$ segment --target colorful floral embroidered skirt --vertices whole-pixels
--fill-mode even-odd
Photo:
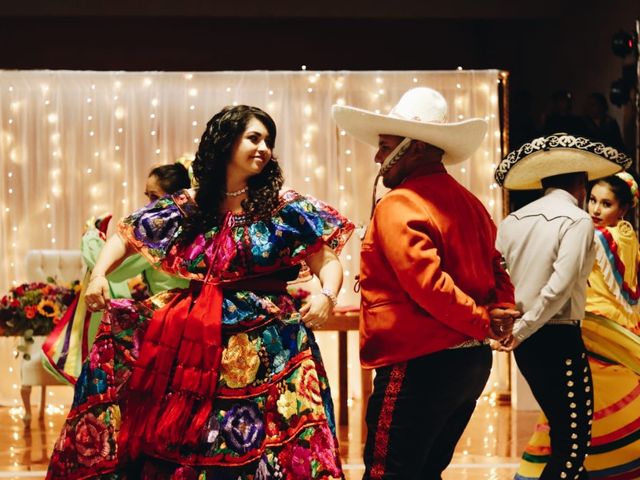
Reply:
[[[303,324],[289,295],[257,295],[251,292],[234,292],[225,296],[223,307],[223,336],[225,348],[213,411],[202,432],[200,446],[187,452],[169,444],[161,451],[145,452],[134,462],[126,462],[118,451],[117,438],[121,420],[121,401],[142,341],[147,321],[152,313],[151,302],[141,304],[128,300],[114,300],[101,325],[94,345],[78,380],[71,410],[55,445],[48,471],[47,479],[194,479],[321,479],[343,478],[336,439],[332,401],[320,354],[312,333]]]

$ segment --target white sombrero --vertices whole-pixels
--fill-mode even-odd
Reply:
[[[332,115],[336,123],[343,129],[364,143],[377,147],[379,142],[379,134],[395,135],[424,142],[444,150],[443,162],[449,164],[458,163],[470,157],[480,145],[487,131],[487,121],[477,118],[455,123],[447,123],[448,106],[443,96],[436,91],[424,86],[407,91],[387,116],[348,106],[332,105]]]
[[[496,182],[505,188],[513,190],[529,190],[542,188],[541,179],[548,177],[570,173],[587,172],[589,181],[611,175],[629,167],[632,162],[631,158],[616,149],[583,137],[578,137],[562,133],[558,133],[545,137],[539,137],[513,151],[501,161],[495,171]]]

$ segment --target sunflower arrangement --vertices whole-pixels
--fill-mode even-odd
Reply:
[[[47,282],[39,282],[25,283],[13,288],[0,299],[0,336],[22,336],[25,344],[18,347],[27,361],[30,356],[26,352],[28,344],[33,342],[33,336],[49,334],[60,320],[80,289],[80,281],[75,281],[68,285],[57,284],[54,279],[48,277]]]

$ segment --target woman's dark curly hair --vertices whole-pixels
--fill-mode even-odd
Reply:
[[[222,203],[225,198],[226,184],[226,171],[237,140],[245,131],[250,119],[255,118],[264,124],[268,132],[267,144],[273,150],[277,133],[275,122],[267,113],[256,107],[239,105],[225,107],[210,119],[203,134],[192,166],[195,179],[198,185],[195,199],[198,209],[185,220],[185,233],[183,238],[188,242],[198,234],[210,229],[221,221],[224,214],[221,210]],[[248,179],[248,198],[242,201],[242,207],[248,218],[257,218],[268,216],[279,204],[279,192],[284,182],[281,169],[273,156],[261,173]]]

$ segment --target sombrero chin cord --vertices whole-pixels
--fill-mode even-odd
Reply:
[[[374,217],[373,216],[376,204],[376,199],[377,187],[379,179],[397,163],[409,147],[412,141],[410,138],[404,138],[392,152],[387,157],[382,163],[378,173],[375,178],[373,187],[372,200],[372,204],[370,218]]]
[[[372,203],[370,215],[370,219],[374,217],[373,216],[376,204],[376,200],[377,186],[378,182],[382,175],[380,173],[382,169],[380,169],[374,180],[372,198]]]

